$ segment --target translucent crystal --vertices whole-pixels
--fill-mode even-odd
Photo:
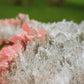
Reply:
[[[79,26],[80,31],[84,31],[84,22],[83,20]]]
[[[57,34],[55,38],[56,43],[57,42],[61,42],[62,43],[66,41],[67,39],[68,38],[64,35],[66,34],[64,34],[60,32],[60,33]]]

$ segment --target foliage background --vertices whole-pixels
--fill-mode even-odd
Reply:
[[[84,21],[84,0],[66,0],[65,5],[66,6],[61,7],[53,6],[49,6],[48,4],[50,0],[34,0],[34,3],[31,5],[30,5],[26,2],[29,2],[29,0],[23,0],[23,4],[25,5],[20,6],[22,5],[14,5],[15,0],[0,0],[0,18],[2,19],[7,18],[11,18],[17,16],[18,13],[22,13],[29,14],[30,18],[33,19],[40,20],[38,21],[45,22],[55,22],[63,20],[64,18],[69,21],[72,20],[76,22],[76,23],[80,23],[83,19]]]

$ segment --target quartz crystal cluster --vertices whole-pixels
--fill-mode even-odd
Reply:
[[[5,20],[4,19],[3,24],[0,24],[0,38],[1,44],[4,44],[4,48],[2,48],[0,56],[4,55],[7,57],[8,55],[11,61],[12,62],[7,62],[9,63],[9,67],[4,71],[0,71],[1,72],[0,75],[1,75],[0,80],[1,81],[0,84],[84,84],[84,21],[83,21],[79,24],[77,24],[72,21],[68,21],[64,20],[60,22],[54,23],[42,23],[34,20],[30,20],[28,16],[27,15],[19,14],[19,15],[15,20],[11,22],[9,21],[7,22],[8,24],[5,24]],[[4,68],[0,69],[3,70],[4,70]],[[11,23],[9,24],[8,22],[9,22]],[[16,22],[17,24],[17,25],[15,24]],[[4,43],[2,42],[3,40],[4,42]],[[2,61],[4,59],[3,57]],[[8,48],[8,52],[7,50]],[[1,59],[0,62],[1,63]]]

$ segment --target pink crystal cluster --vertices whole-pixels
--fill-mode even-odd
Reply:
[[[9,44],[6,44],[4,39],[3,38],[0,42],[0,46],[1,45],[3,44],[4,46],[0,52],[0,84],[3,84],[1,79],[2,75],[2,73],[4,73],[4,75],[7,70],[10,71],[10,67],[13,61],[14,62],[18,56],[18,52],[20,52],[23,48],[25,51],[26,46],[28,41],[32,43],[32,45],[34,41],[39,40],[43,40],[43,38],[44,38],[47,33],[48,35],[47,31],[46,31],[43,29],[38,30],[30,26],[31,25],[27,22],[29,21],[22,21],[25,19],[25,15],[23,14],[19,14],[19,18],[21,19],[15,18],[17,19],[14,19],[0,20],[0,26],[4,25],[2,24],[9,25],[13,25],[17,26],[20,25],[22,29],[21,28],[21,32],[20,32],[16,35],[7,41],[9,41]],[[32,20],[32,22],[36,24],[37,22],[38,21]]]

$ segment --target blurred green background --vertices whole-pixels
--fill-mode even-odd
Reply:
[[[19,14],[17,13],[22,13],[29,14],[29,16],[32,20],[33,19],[43,22],[55,22],[60,21],[64,19],[66,19],[68,21],[72,20],[76,22],[76,23],[80,23],[83,19],[84,21],[84,0],[0,0],[0,19],[8,18],[12,18],[13,16],[13,18]]]

